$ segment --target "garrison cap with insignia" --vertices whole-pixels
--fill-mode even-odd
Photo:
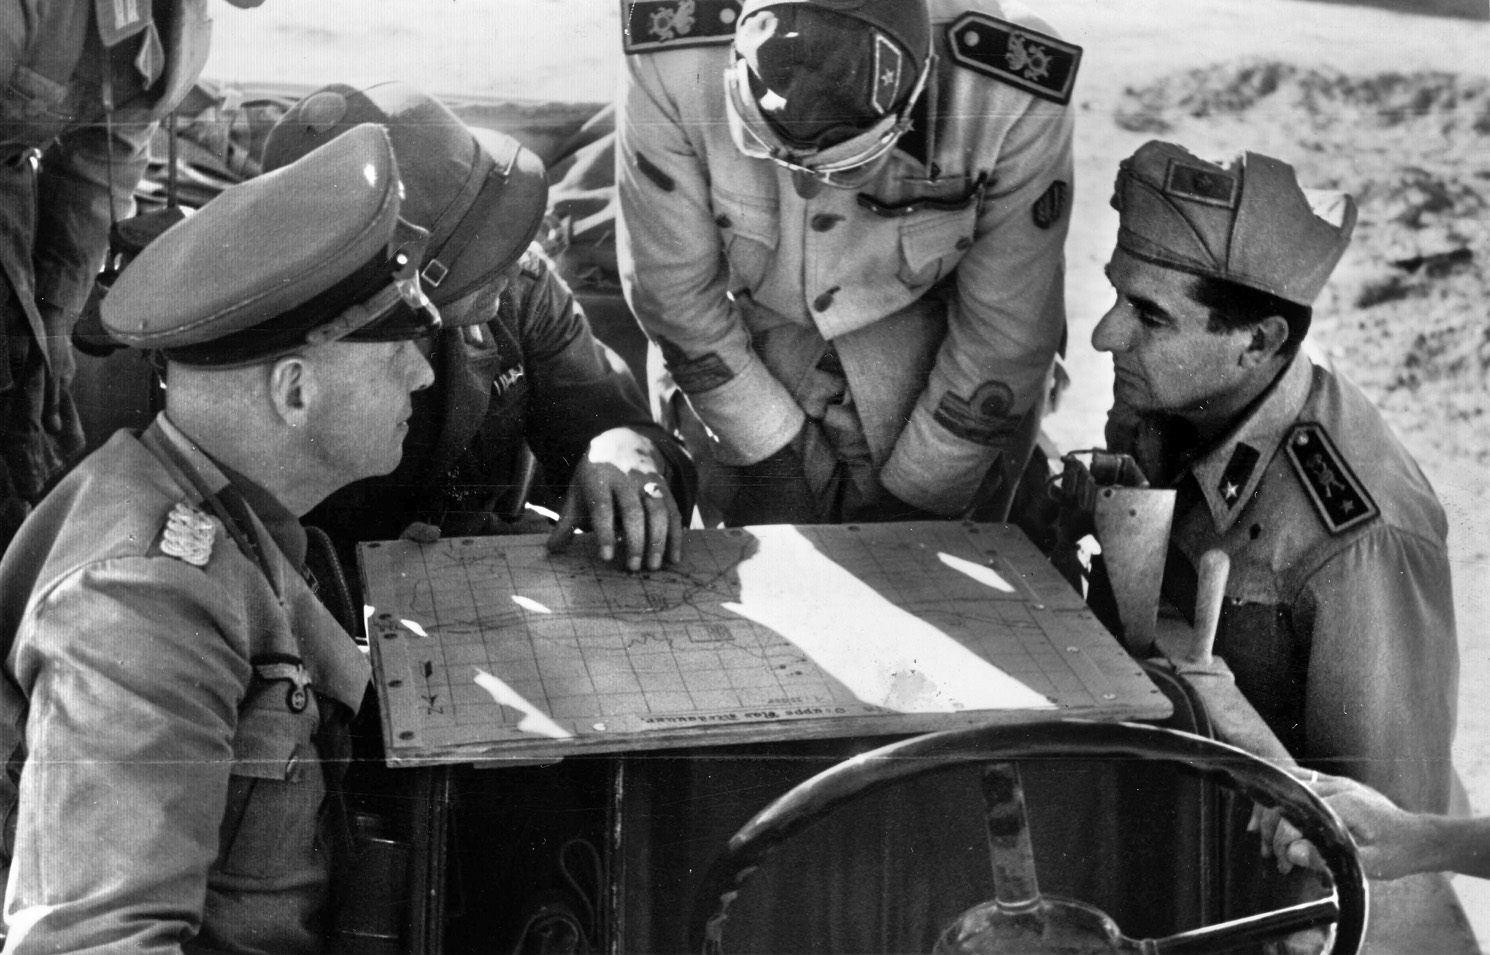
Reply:
[[[1002,81],[1040,97],[1064,105],[1070,101],[1083,51],[1081,47],[1065,42],[1054,36],[978,12],[967,12],[947,27],[948,48],[954,62],[964,67]]]
[[[1312,192],[1301,189],[1291,166],[1279,160],[1249,151],[1223,166],[1199,159],[1178,145],[1151,140],[1120,165],[1112,204],[1120,213],[1118,252],[1153,264],[1246,286],[1302,306],[1310,307],[1348,245],[1357,216],[1352,197],[1340,192]]]
[[[630,54],[705,45],[725,45],[732,41],[741,6],[740,0],[622,0],[621,16],[624,52]]]
[[[548,197],[547,173],[539,157],[513,137],[494,130],[468,126],[438,99],[406,83],[386,82],[360,90],[340,83],[322,87],[299,100],[275,124],[264,143],[263,166],[266,171],[282,168],[362,123],[376,123],[388,131],[405,188],[399,216],[430,232],[421,275],[430,297],[441,309],[495,280],[527,250],[542,224]],[[481,323],[491,317],[484,309],[472,308],[445,316],[449,325]]]
[[[1295,425],[1286,436],[1284,446],[1288,458],[1320,517],[1332,534],[1338,534],[1370,521],[1379,515],[1379,508],[1337,449],[1321,424],[1305,422]]]
[[[161,350],[169,360],[190,365],[232,367],[268,361],[306,347],[339,340],[382,341],[418,338],[439,326],[439,315],[420,290],[417,273],[427,233],[399,219],[402,187],[388,134],[378,126],[365,124],[282,169],[233,186],[149,244],[122,272],[101,306],[103,324],[114,339],[132,347]]]

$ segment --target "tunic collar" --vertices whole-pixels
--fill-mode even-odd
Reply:
[[[1224,533],[1235,521],[1255,493],[1288,428],[1301,413],[1311,388],[1313,365],[1301,349],[1275,381],[1227,436],[1191,462],[1189,472],[1194,477],[1210,511],[1217,533]]]

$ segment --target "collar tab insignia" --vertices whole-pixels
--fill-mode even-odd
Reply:
[[[1259,451],[1251,446],[1240,442],[1235,447],[1231,457],[1219,480],[1216,490],[1229,510],[1235,510],[1241,502],[1243,489],[1245,489],[1255,469],[1260,457]]]
[[[1381,514],[1378,506],[1343,458],[1322,426],[1316,423],[1301,423],[1294,426],[1285,437],[1284,447],[1288,458],[1322,520],[1332,534],[1339,534],[1370,521]]]
[[[216,525],[208,514],[185,502],[178,502],[169,513],[159,546],[162,552],[197,567],[203,567],[208,563],[216,535]]]

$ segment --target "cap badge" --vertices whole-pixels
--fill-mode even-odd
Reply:
[[[216,534],[216,526],[206,513],[183,501],[175,505],[168,515],[160,546],[162,552],[194,566],[201,567],[208,563]]]
[[[1171,159],[1167,168],[1163,190],[1168,195],[1229,209],[1236,207],[1239,190],[1239,181],[1236,177],[1228,173],[1189,164]]]

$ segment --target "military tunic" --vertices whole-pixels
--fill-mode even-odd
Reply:
[[[359,707],[371,673],[362,653],[318,601],[300,571],[292,517],[241,507],[231,529],[217,514],[234,496],[226,475],[161,416],[139,439],[121,431],[64,479],[28,520],[0,567],[0,627],[8,648],[0,690],[0,742],[10,761],[0,800],[14,835],[6,910],[9,951],[309,953],[321,950],[329,855],[324,831],[329,768],[319,758],[317,738],[330,721]]]
[[[1163,594],[1187,615],[1192,612],[1199,559],[1211,548],[1226,552],[1232,564],[1214,650],[1236,674],[1238,687],[1300,762],[1364,781],[1415,811],[1446,811],[1453,776],[1450,759],[1458,686],[1458,660],[1445,514],[1429,482],[1366,397],[1349,381],[1300,354],[1225,439],[1191,458],[1176,444],[1176,425],[1114,409],[1108,423],[1109,447],[1133,453],[1153,482],[1179,488]]]
[[[1038,19],[1006,12],[995,0],[931,0],[937,60],[915,127],[860,189],[823,188],[809,197],[796,189],[790,170],[741,154],[730,134],[723,78],[731,58],[729,43],[671,47],[661,42],[628,57],[618,126],[619,262],[628,301],[646,331],[659,345],[673,379],[717,440],[711,451],[723,465],[754,465],[786,446],[809,419],[824,428],[840,459],[854,462],[860,493],[871,500],[880,486],[916,507],[950,516],[965,509],[996,462],[1016,476],[1028,454],[1054,355],[1064,331],[1063,254],[1072,179],[1072,114],[1060,95],[1029,81],[1022,87],[952,61],[947,30],[967,9],[1014,20],[999,28],[1045,58],[1017,75],[1024,80],[1070,52]]]

